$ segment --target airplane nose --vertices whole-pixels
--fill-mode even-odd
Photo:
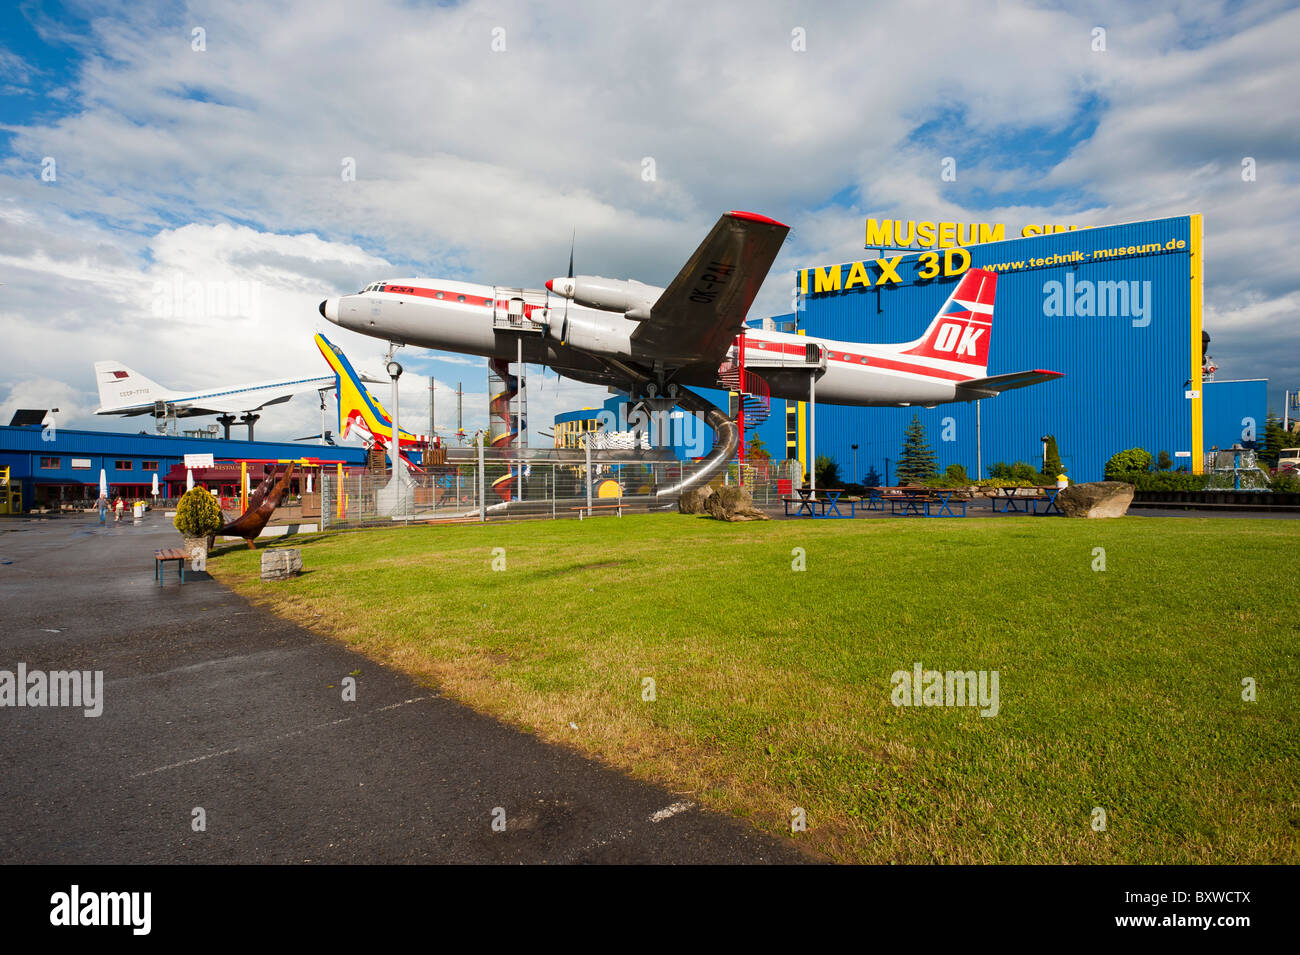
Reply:
[[[338,320],[338,298],[330,298],[321,302],[318,309],[322,317],[336,324]]]

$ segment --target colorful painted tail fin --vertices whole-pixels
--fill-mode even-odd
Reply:
[[[343,352],[320,334],[315,334],[314,339],[323,356],[335,374],[339,420],[337,425],[340,435],[346,439],[353,427],[357,427],[383,446],[388,446],[392,436],[391,418],[382,405],[368,390]],[[400,430],[401,445],[427,443],[427,437]]]
[[[929,359],[958,363],[974,377],[981,377],[987,368],[996,291],[997,273],[973,267],[963,276],[922,337],[901,347],[901,353]]]

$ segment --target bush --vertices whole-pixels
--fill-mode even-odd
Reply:
[[[1198,491],[1206,488],[1208,481],[1208,475],[1198,475],[1185,472],[1157,472],[1139,471],[1124,473],[1107,473],[1107,480],[1120,481],[1134,485],[1135,491]]]
[[[1153,460],[1151,454],[1143,449],[1137,447],[1115,453],[1107,462],[1104,469],[1104,475],[1109,480],[1123,480],[1124,478],[1114,476],[1150,471]]]
[[[838,470],[838,464],[831,456],[819,455],[815,463],[816,468],[817,486],[835,488],[841,484],[841,477]]]
[[[950,464],[942,476],[936,476],[926,479],[921,482],[924,486],[939,488],[967,488],[973,483],[962,465],[958,464]]]
[[[1273,478],[1270,485],[1270,489],[1274,492],[1281,493],[1300,493],[1300,477],[1292,472],[1279,474]]]
[[[185,493],[178,503],[174,526],[184,537],[191,538],[207,537],[215,533],[225,524],[218,501],[207,488],[195,487]]]

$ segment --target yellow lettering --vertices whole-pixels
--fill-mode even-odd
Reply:
[[[872,284],[864,262],[858,261],[852,263],[849,274],[843,286],[844,290],[848,290],[858,285],[869,288]]]
[[[1032,236],[1041,234],[1041,227],[1036,225],[1027,225],[1021,229],[1021,236],[1024,237]]]
[[[919,244],[923,246],[933,246],[935,242],[935,223],[931,221],[922,221],[917,223],[916,233]]]
[[[1052,225],[1052,233],[1059,233],[1068,231],[1072,227],[1068,227],[1065,225]]]
[[[888,260],[882,259],[876,259],[876,265],[880,268],[881,273],[876,283],[877,286],[890,282],[901,284],[901,279],[896,271],[902,257],[901,255]]]
[[[938,246],[941,248],[950,248],[956,246],[956,223],[950,222],[940,222],[938,232]]]
[[[816,267],[814,275],[814,294],[830,291],[838,291],[841,287],[841,268],[838,264],[829,268]]]
[[[800,269],[800,291],[804,294],[808,294],[808,269]]]
[[[924,266],[917,274],[919,279],[927,279],[932,278],[938,275],[940,270],[939,260],[939,256],[937,252],[926,252],[921,255],[918,261]]]
[[[915,223],[911,220],[894,220],[893,228],[894,228],[895,247],[906,247],[912,245],[915,240]],[[905,223],[907,230],[906,234],[903,233],[903,227]]]
[[[944,253],[944,275],[949,276],[963,274],[970,265],[970,255],[968,251],[962,248],[955,248]],[[954,263],[959,259],[960,265]]]
[[[869,217],[866,221],[866,239],[865,246],[869,248],[894,247],[894,222],[887,220],[880,222]]]
[[[991,225],[982,223],[979,226],[979,237],[978,242],[982,243],[1003,240],[1005,235],[1005,224],[999,224]]]

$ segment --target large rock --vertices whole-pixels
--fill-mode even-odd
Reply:
[[[1103,481],[1073,485],[1062,490],[1056,500],[1062,512],[1069,517],[1104,518],[1121,517],[1125,515],[1133,499],[1135,486],[1125,482]]]
[[[750,492],[741,486],[725,485],[706,498],[704,502],[704,507],[707,513],[716,519],[730,522],[756,520],[768,520],[768,516],[754,506]]]
[[[264,550],[261,557],[261,579],[271,581],[288,579],[298,575],[301,571],[302,566],[301,553],[300,549],[282,548]]]
[[[679,499],[679,512],[683,514],[706,514],[705,502],[713,495],[714,491],[712,487],[705,485],[704,486],[690,489],[684,492]]]

